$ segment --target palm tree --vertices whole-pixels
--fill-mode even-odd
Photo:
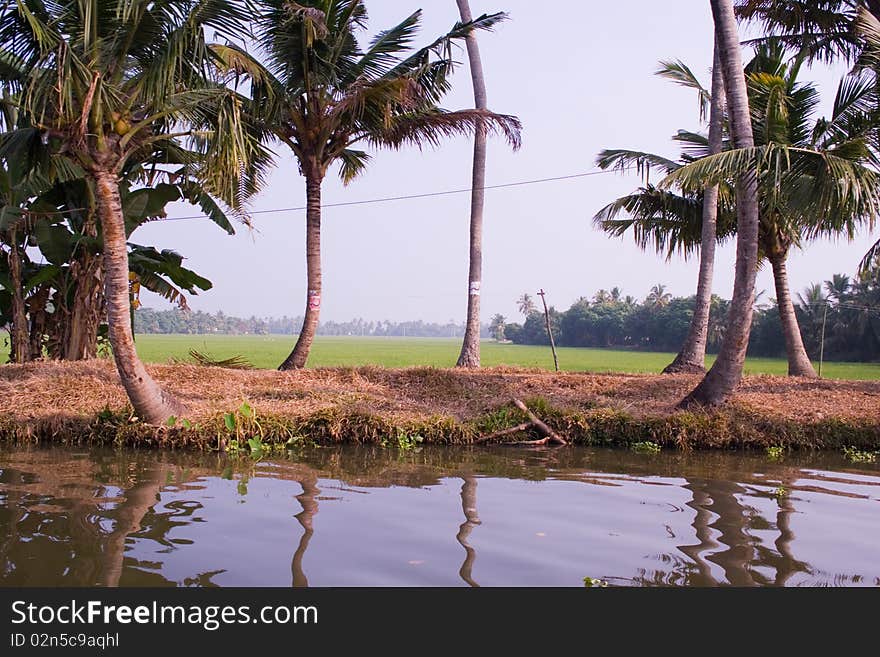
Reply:
[[[717,233],[719,185],[711,185],[704,190],[702,200],[700,258],[698,281],[693,314],[685,341],[673,361],[662,372],[667,373],[704,372],[712,291]],[[724,83],[717,43],[714,49],[712,79],[710,93],[709,128],[708,145],[710,154],[717,154],[723,150],[724,128],[724,118],[726,107],[724,96]]]
[[[778,306],[789,359],[789,375],[816,377],[805,350],[789,288],[786,262],[791,248],[819,235],[844,234],[852,240],[859,223],[872,224],[880,209],[880,180],[874,170],[877,160],[870,145],[872,127],[867,114],[873,103],[873,84],[865,77],[847,77],[840,83],[831,120],[820,119],[811,125],[810,118],[818,102],[818,95],[813,85],[796,83],[800,60],[785,65],[781,48],[761,46],[748,68],[749,90],[756,109],[753,115],[757,147],[748,151],[739,149],[708,157],[672,173],[668,180],[688,180],[685,186],[693,186],[693,172],[713,170],[731,179],[747,168],[756,167],[759,171],[761,211],[759,238],[761,253],[772,265]],[[701,181],[714,178],[703,176]]]
[[[856,69],[870,73],[876,79],[880,73],[880,0],[824,0],[820,2],[805,0],[738,0],[737,14],[743,19],[756,21],[762,24],[771,39],[779,39],[789,47],[801,52],[810,60],[817,58],[829,62],[839,58],[856,63]],[[875,257],[880,251],[880,240],[867,252],[860,264],[861,272],[867,271]],[[874,104],[876,110],[878,101],[875,97]]]
[[[737,228],[737,246],[734,289],[724,342],[715,363],[700,383],[682,402],[682,406],[699,405],[717,405],[725,403],[741,380],[751,324],[758,255],[758,233],[759,215],[756,176],[748,171],[740,176],[736,188]],[[730,126],[736,148],[748,149],[754,146],[747,89],[744,75],[737,27],[731,0],[710,0],[715,28],[716,40],[726,93]]]
[[[531,295],[527,293],[523,293],[517,300],[517,305],[519,312],[527,318],[531,314],[536,311],[536,305]]]
[[[736,15],[741,19],[760,23],[764,28],[768,38],[779,40],[789,48],[806,55],[810,60],[819,59],[827,62],[839,57],[852,61],[858,58],[864,45],[856,25],[864,13],[880,20],[880,1],[872,0],[736,0]],[[756,39],[760,43],[764,39]]]
[[[322,291],[321,252],[321,188],[330,166],[337,165],[344,184],[351,181],[366,169],[371,156],[354,147],[361,142],[373,147],[399,149],[405,146],[437,146],[443,137],[473,133],[478,127],[501,132],[515,148],[519,146],[520,123],[516,118],[478,109],[448,112],[437,105],[450,88],[449,77],[454,67],[451,46],[477,29],[489,29],[504,18],[503,14],[484,15],[468,23],[460,23],[422,49],[410,51],[422,16],[418,10],[396,26],[377,34],[363,50],[358,42],[359,32],[367,26],[367,15],[364,0],[259,0],[253,24],[265,66],[240,48],[229,46],[221,52],[228,69],[249,79],[253,113],[262,117],[260,137],[272,137],[292,150],[306,184],[306,238],[307,292],[304,322],[294,349],[279,368],[283,370],[304,368],[319,321]]]
[[[686,199],[656,192],[647,180],[652,166],[671,172],[678,166],[657,156],[622,150],[605,150],[598,156],[597,163],[601,168],[615,167],[623,171],[634,165],[645,173],[646,185],[639,194],[607,206],[594,217],[594,222],[603,230],[619,235],[633,224],[615,220],[618,213],[625,210],[632,215],[664,221],[679,208],[692,212],[699,208],[700,236],[700,264],[694,310],[686,338],[674,360],[664,369],[662,373],[704,372],[716,243],[719,190],[718,185],[707,186],[700,199],[696,196]],[[716,45],[713,66],[711,90],[706,90],[687,65],[680,61],[662,62],[657,74],[687,88],[697,91],[701,118],[705,120],[708,110],[709,130],[708,146],[711,154],[719,153],[723,150],[725,108],[723,78]],[[683,162],[693,161],[687,150],[682,157]],[[644,249],[648,242],[639,239],[637,230],[637,240]],[[654,241],[660,251],[663,238]],[[666,257],[670,259],[675,248],[670,248]],[[642,233],[645,238],[650,230]],[[688,254],[690,246],[683,251]]]
[[[652,307],[660,308],[668,305],[672,298],[671,294],[666,291],[666,286],[662,284],[657,284],[651,288],[651,289],[645,300],[645,304]]]
[[[243,4],[234,0],[195,0],[185,3],[167,3],[150,0],[32,0],[26,3],[6,4],[0,12],[0,44],[4,62],[14,61],[15,67],[2,66],[2,81],[13,93],[23,116],[31,123],[4,136],[0,156],[21,155],[45,142],[52,152],[42,156],[59,166],[68,161],[93,185],[102,235],[109,336],[118,372],[138,417],[156,425],[185,410],[183,404],[165,391],[151,378],[136,354],[130,323],[129,270],[123,210],[119,187],[119,174],[131,158],[146,160],[155,152],[154,163],[161,167],[161,152],[178,149],[178,140],[189,137],[204,150],[203,173],[205,187],[229,203],[240,202],[241,173],[252,147],[242,129],[239,101],[231,91],[207,74],[215,58],[204,36],[209,30],[222,39],[239,39],[248,15]]]
[[[486,173],[487,134],[484,126],[479,122],[475,132],[470,225],[470,243],[468,301],[466,327],[461,350],[457,363],[457,367],[480,367],[480,308],[482,273],[482,231]],[[476,34],[472,32],[466,36],[466,47],[468,53],[476,110],[488,110],[487,96],[481,58]],[[456,0],[462,23],[471,23],[473,19],[468,0]]]
[[[829,299],[833,300],[838,303],[845,301],[848,297],[852,288],[852,280],[848,275],[842,274],[834,274],[831,280],[825,281],[825,288]]]

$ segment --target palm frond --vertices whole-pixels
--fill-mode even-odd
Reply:
[[[628,171],[634,168],[639,176],[647,179],[652,169],[657,169],[666,174],[672,173],[681,167],[680,164],[662,156],[644,152],[621,149],[607,149],[600,152],[596,160],[596,164],[600,169],[607,170]]]
[[[516,116],[497,114],[487,110],[473,109],[469,110],[447,111],[438,109],[400,117],[387,127],[375,126],[362,137],[373,146],[398,149],[407,146],[415,146],[422,149],[425,144],[437,147],[444,138],[474,134],[478,127],[483,127],[489,133],[501,134],[516,151],[521,145],[521,123]]]
[[[699,115],[701,122],[707,119],[711,102],[711,94],[709,90],[705,88],[697,77],[687,65],[680,60],[664,60],[659,63],[659,67],[655,74],[674,83],[697,92]]]

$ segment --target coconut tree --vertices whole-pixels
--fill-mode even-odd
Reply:
[[[516,301],[519,312],[527,318],[531,314],[536,311],[536,305],[531,295],[527,293],[523,293]]]
[[[0,155],[32,152],[45,142],[53,159],[72,162],[93,187],[103,242],[103,261],[109,336],[117,369],[137,416],[151,423],[161,423],[185,410],[181,402],[160,388],[147,372],[136,353],[130,323],[129,269],[123,208],[119,189],[120,173],[130,159],[148,160],[151,153],[161,153],[190,137],[204,153],[203,186],[231,204],[239,201],[242,187],[241,173],[254,149],[242,127],[240,100],[224,85],[209,75],[215,56],[205,38],[209,31],[221,39],[239,39],[248,14],[243,3],[232,0],[194,0],[173,3],[148,0],[34,0],[5,4],[0,12],[0,47],[3,61],[15,61],[15,67],[2,66],[0,78],[16,96],[17,105],[33,126],[6,134]]]
[[[231,45],[222,51],[228,69],[249,79],[254,113],[262,116],[261,130],[289,148],[295,156],[306,185],[306,243],[307,289],[304,322],[294,349],[279,368],[283,370],[305,367],[318,324],[322,292],[321,249],[321,198],[323,182],[331,166],[337,165],[344,184],[350,182],[366,169],[371,157],[356,145],[396,149],[406,146],[437,146],[443,137],[473,133],[479,128],[502,132],[514,147],[519,147],[520,122],[514,117],[495,114],[484,109],[445,111],[437,105],[450,88],[450,75],[453,69],[452,45],[477,29],[489,29],[505,17],[501,14],[485,15],[466,23],[457,23],[451,30],[421,49],[411,49],[421,20],[421,11],[415,12],[396,25],[375,35],[363,49],[358,39],[368,20],[364,0],[260,0],[253,23],[264,65],[242,49]]]
[[[655,189],[643,190],[645,204],[637,204],[639,208],[649,210],[648,218],[659,211],[661,215],[678,207],[692,210],[700,206],[700,235],[699,254],[700,260],[697,290],[693,313],[686,338],[674,360],[664,369],[663,373],[704,372],[716,244],[719,188],[716,184],[705,188],[701,199],[695,197],[687,200],[661,194]],[[709,153],[719,153],[723,150],[725,102],[722,72],[716,45],[713,63],[711,90],[706,90],[687,65],[680,61],[662,62],[657,74],[697,92],[701,119],[709,119]],[[613,151],[605,150],[599,156],[596,163],[602,168],[614,167],[623,171],[634,165],[645,174],[647,186],[652,165],[668,173],[675,169],[675,165],[661,157],[621,150]],[[620,211],[627,209],[625,203],[608,206],[593,219],[603,230],[620,235],[630,224],[619,224],[615,218]],[[692,157],[685,151],[682,161],[691,161]],[[674,201],[673,205],[663,211],[664,203]],[[667,258],[672,256],[674,248],[668,251]],[[694,249],[685,249],[686,256]]]
[[[758,251],[758,219],[757,182],[753,172],[745,171],[737,181],[736,192],[737,226],[737,246],[734,287],[727,330],[719,355],[709,372],[692,392],[683,400],[682,405],[717,405],[726,402],[741,379],[752,318]],[[710,0],[715,28],[716,42],[723,74],[731,130],[736,147],[745,149],[754,147],[747,89],[744,74],[737,27],[732,0]]]
[[[472,178],[469,255],[468,298],[466,326],[461,350],[457,363],[457,367],[480,367],[480,309],[482,270],[482,232],[485,191],[487,136],[485,128],[480,122],[475,132]],[[478,41],[475,33],[471,32],[466,38],[466,46],[468,54],[476,109],[488,110],[487,95]],[[462,23],[471,23],[473,19],[468,0],[456,0]]]
[[[839,303],[845,301],[849,296],[852,286],[852,280],[848,275],[842,274],[834,274],[830,280],[825,281],[824,285],[829,299]]]
[[[790,49],[804,54],[810,58],[828,61],[841,57],[852,62],[860,55],[864,44],[856,26],[862,15],[867,14],[880,21],[880,0],[736,0],[736,14],[739,18],[761,24],[769,38],[780,41]]]
[[[799,61],[785,64],[780,47],[762,46],[747,68],[749,92],[753,103],[753,129],[759,147],[797,147],[797,155],[775,163],[774,171],[764,167],[758,183],[761,211],[759,242],[761,258],[770,262],[775,277],[777,299],[789,360],[789,374],[800,376],[816,376],[804,347],[788,283],[786,261],[790,249],[819,234],[853,236],[860,221],[873,222],[873,210],[869,201],[877,191],[872,189],[874,155],[869,147],[871,126],[867,113],[873,101],[873,87],[867,78],[848,76],[840,84],[831,118],[811,122],[818,98],[815,86],[797,83]],[[651,241],[658,250],[666,249],[668,257],[677,249],[688,253],[699,241],[698,189],[684,190],[681,195],[654,188],[644,188],[635,194],[621,199],[603,209],[595,219],[605,231],[619,235],[631,229],[644,249]],[[600,164],[617,166],[631,162],[642,168],[651,162],[676,178],[681,165],[648,154],[624,151],[609,151],[600,158]],[[843,162],[862,183],[854,187],[845,186],[829,169],[820,167],[820,176],[797,176],[810,159],[814,164],[827,161]],[[685,145],[681,163],[694,162],[711,154],[704,136],[681,131],[677,138]],[[718,231],[721,240],[736,231],[725,181]],[[833,199],[833,210],[816,199],[816,189]],[[796,183],[780,187],[778,176],[783,171]],[[622,212],[630,215],[623,220],[616,217]]]
[[[877,160],[870,143],[872,130],[869,113],[874,103],[873,83],[865,77],[849,76],[840,82],[831,119],[810,122],[818,100],[815,86],[796,82],[800,62],[784,63],[781,49],[761,47],[748,68],[749,89],[754,107],[753,124],[757,147],[750,150],[738,149],[702,159],[671,174],[667,180],[689,180],[685,185],[693,185],[694,177],[711,170],[731,180],[746,167],[755,167],[758,172],[760,208],[759,244],[762,256],[771,264],[791,375],[813,377],[817,376],[805,351],[790,291],[786,263],[791,249],[818,235],[844,235],[852,239],[859,224],[872,225],[880,207],[880,180],[874,170]],[[702,180],[721,180],[718,176],[709,175]]]
[[[671,294],[666,291],[666,286],[662,284],[657,284],[652,287],[645,300],[646,305],[654,307],[663,307],[669,304],[672,298]]]

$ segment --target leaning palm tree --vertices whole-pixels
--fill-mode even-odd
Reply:
[[[482,235],[485,192],[487,136],[485,128],[480,122],[475,131],[471,200],[468,298],[466,327],[461,350],[457,363],[457,367],[480,367],[480,308],[482,273]],[[468,54],[476,108],[480,110],[489,110],[481,58],[476,34],[472,32],[466,38],[466,46]],[[462,23],[471,23],[473,19],[468,0],[456,0]]]
[[[726,402],[741,379],[751,325],[758,254],[758,215],[757,182],[753,172],[745,171],[739,178],[736,188],[737,228],[737,245],[734,288],[726,333],[718,358],[700,384],[682,401],[682,405],[718,405]],[[747,89],[743,69],[737,26],[731,0],[710,0],[720,61],[722,68],[731,129],[736,147],[748,149],[754,146]]]
[[[407,146],[437,146],[443,137],[474,133],[479,127],[503,133],[514,147],[519,147],[520,123],[515,117],[495,114],[483,109],[444,111],[437,104],[450,88],[449,78],[454,66],[451,49],[454,42],[465,38],[475,29],[489,29],[504,18],[503,14],[484,15],[468,23],[460,23],[424,48],[411,50],[422,15],[418,10],[396,26],[377,34],[364,49],[358,43],[359,32],[367,26],[367,12],[363,0],[259,0],[253,23],[264,65],[242,49],[229,45],[222,54],[229,69],[249,78],[254,112],[262,117],[262,131],[292,150],[306,184],[306,243],[307,289],[304,322],[295,347],[279,368],[285,370],[305,367],[319,321],[322,291],[321,250],[321,187],[330,167],[337,165],[344,184],[351,181],[365,170],[371,157],[355,145],[397,149]]]
[[[252,149],[240,121],[240,102],[231,91],[208,75],[214,58],[205,33],[210,30],[221,39],[239,39],[248,16],[243,3],[232,0],[191,0],[171,3],[146,0],[31,0],[5,4],[0,11],[0,48],[4,65],[0,69],[0,78],[30,125],[4,135],[0,157],[22,157],[42,149],[45,159],[79,170],[95,190],[96,207],[103,239],[103,258],[109,337],[119,375],[138,417],[155,425],[181,413],[183,404],[165,391],[148,375],[135,350],[130,322],[129,268],[124,217],[119,188],[120,173],[130,159],[148,160],[150,155],[176,148],[180,140],[190,138],[203,149],[203,185],[229,203],[238,203],[241,185],[240,174]],[[161,156],[155,157],[155,165],[161,167]]]

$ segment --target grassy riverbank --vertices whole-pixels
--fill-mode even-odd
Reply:
[[[160,428],[146,426],[134,419],[112,363],[104,360],[81,363],[43,363],[0,367],[0,440],[46,444],[113,444],[143,447],[182,447],[204,449],[246,445],[248,439],[259,437],[262,446],[347,442],[373,443],[407,447],[419,443],[470,444],[487,435],[522,423],[526,419],[510,402],[515,396],[573,444],[631,445],[648,442],[671,448],[764,448],[770,446],[816,449],[880,449],[880,381],[812,381],[766,376],[747,377],[730,406],[711,412],[678,412],[674,406],[698,380],[692,376],[677,376],[563,373],[507,368],[489,368],[474,372],[429,368],[389,369],[375,367],[315,369],[289,373],[264,370],[242,371],[184,365],[153,365],[150,369],[160,383],[189,404],[190,413]],[[527,433],[504,438],[523,440]]]
[[[431,367],[451,367],[456,362],[461,346],[461,338],[317,337],[308,361],[311,367],[358,367],[371,365],[395,368],[420,366]],[[137,335],[137,347],[142,360],[151,363],[166,363],[170,359],[189,360],[189,351],[193,349],[203,352],[218,360],[242,355],[257,368],[274,369],[284,360],[295,342],[295,336],[167,335]],[[675,356],[670,353],[580,348],[559,348],[559,361],[562,371],[605,373],[659,373]],[[553,369],[553,360],[549,347],[503,344],[484,339],[481,348],[483,366],[497,366]],[[824,363],[822,377],[834,379],[880,380],[880,364],[850,363]],[[785,376],[788,362],[782,359],[749,358],[746,363],[746,373]],[[711,355],[706,361],[710,365],[715,358]]]

